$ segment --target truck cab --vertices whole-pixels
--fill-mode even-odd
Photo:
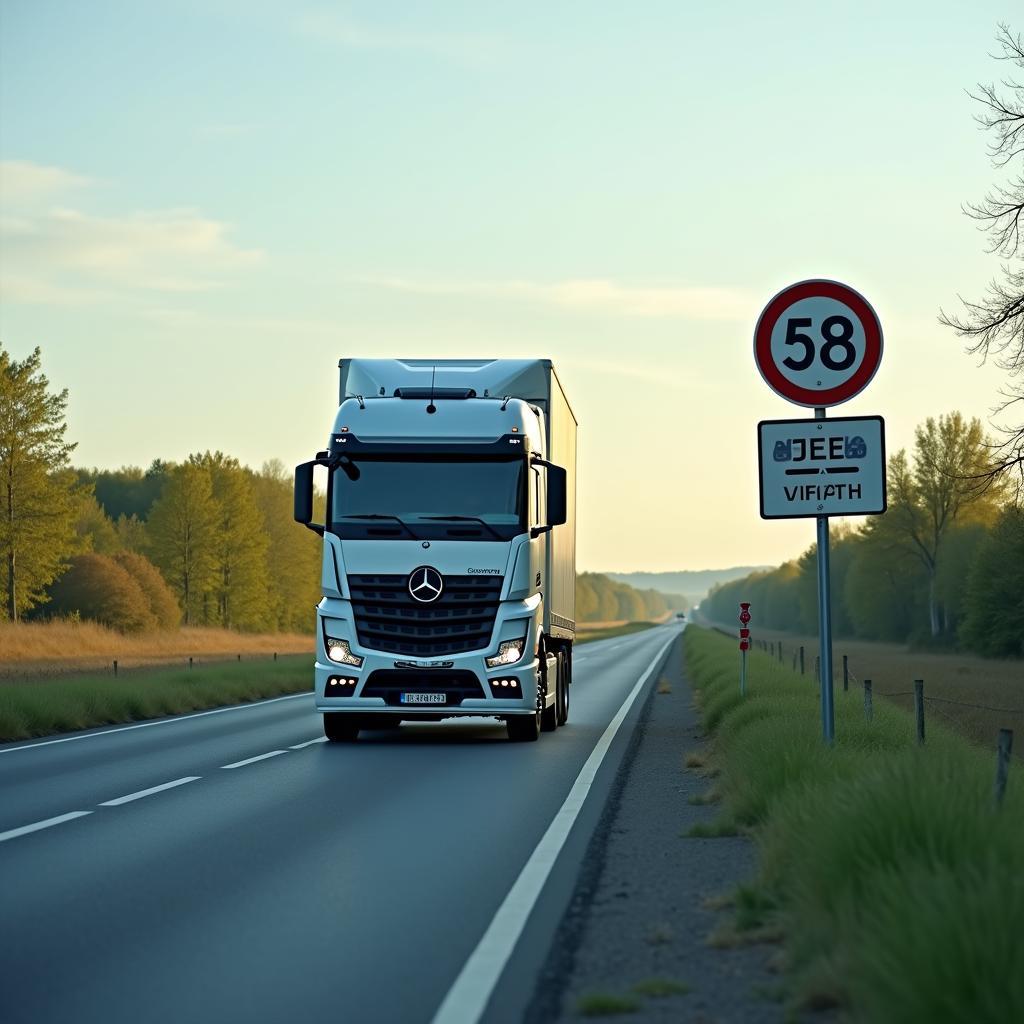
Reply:
[[[322,598],[317,607],[315,697],[328,740],[351,743],[362,730],[461,716],[492,716],[504,721],[511,740],[530,741],[568,720],[574,633],[576,420],[548,360],[341,360],[340,402],[326,448],[295,470],[295,519],[323,536]],[[326,468],[325,522],[313,523],[314,471]]]

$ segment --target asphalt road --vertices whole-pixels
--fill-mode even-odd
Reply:
[[[134,726],[76,734],[73,740],[0,745],[0,1020],[15,1022],[181,1022],[328,1019],[350,1022],[516,1021],[526,1006],[577,877],[578,867],[660,661],[679,629],[671,625],[578,648],[569,725],[531,745],[507,743],[503,724],[483,719],[403,726],[399,731],[364,733],[356,746],[326,745],[308,695]],[[613,737],[608,727],[631,696],[635,698]]]

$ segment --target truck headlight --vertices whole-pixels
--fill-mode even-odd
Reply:
[[[359,668],[363,665],[364,658],[351,653],[350,644],[346,640],[327,637],[326,642],[328,657],[335,662]]]
[[[497,655],[485,659],[486,666],[490,669],[511,665],[521,660],[526,642],[526,636],[520,639],[503,641],[500,645]]]

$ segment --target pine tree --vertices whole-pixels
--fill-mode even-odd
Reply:
[[[19,363],[0,347],[0,534],[0,580],[3,584],[3,616],[16,622],[25,611],[46,600],[44,589],[67,568],[67,558],[75,548],[74,518],[77,504],[77,490],[67,463],[76,445],[66,440],[67,389],[55,394],[49,390],[49,381],[42,372],[40,348]]]

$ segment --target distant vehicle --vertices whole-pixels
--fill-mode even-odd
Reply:
[[[315,699],[329,741],[352,742],[361,730],[461,716],[493,716],[505,721],[510,741],[531,741],[567,722],[575,625],[575,531],[577,422],[550,360],[342,360],[340,366],[340,401],[328,447],[295,470],[295,519],[324,537],[320,604],[317,608]],[[327,468],[326,522],[313,524],[314,470]]]
[[[681,620],[685,620],[687,618],[686,617],[685,613],[680,611],[676,613],[676,618]]]

